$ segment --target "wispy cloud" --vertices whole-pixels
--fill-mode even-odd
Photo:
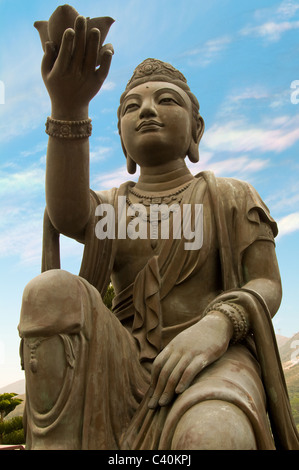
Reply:
[[[296,231],[299,231],[299,212],[294,212],[284,217],[278,221],[279,235],[279,237],[292,233]]]
[[[299,21],[294,20],[294,17],[299,9],[299,5],[297,1],[291,0],[283,0],[279,5],[258,9],[255,11],[253,16],[255,21],[259,23],[254,25],[252,24],[245,27],[240,31],[240,35],[261,37],[270,42],[274,42],[280,40],[283,34],[289,31],[294,30],[299,28]]]
[[[111,147],[107,147],[99,146],[91,149],[90,154],[91,163],[92,162],[96,162],[104,160],[110,155],[113,150]]]
[[[20,219],[16,217],[14,225],[12,219],[12,224],[5,230],[0,232],[0,258],[15,256],[20,260],[21,264],[32,265],[40,265],[41,260],[42,238],[42,211],[40,214],[37,210],[35,216],[31,213],[26,221],[20,222]]]
[[[294,30],[299,28],[299,21],[295,21],[293,22],[289,21],[279,22],[270,21],[260,25],[254,26],[247,26],[242,29],[240,33],[246,36],[252,35],[265,38],[270,41],[275,42],[273,41],[278,41],[281,37],[283,33],[287,31]]]
[[[231,42],[232,41],[232,37],[228,35],[216,38],[207,41],[198,47],[184,52],[182,55],[189,58],[189,62],[193,65],[195,64],[204,67],[208,66],[213,60],[217,59],[222,51],[226,49]]]
[[[13,40],[11,45],[7,43],[4,51],[3,66],[1,73],[1,78],[5,85],[5,104],[0,107],[0,127],[1,141],[6,142],[18,136],[23,135],[38,127],[44,122],[46,113],[49,113],[50,103],[47,93],[43,84],[40,72],[40,61],[41,57],[38,53],[37,46],[25,37],[23,41],[19,41],[17,47]]]
[[[257,151],[262,152],[272,152],[279,153],[289,148],[299,140],[299,116],[294,117],[272,120],[268,122],[263,122],[258,125],[247,122],[245,119],[233,121],[216,123],[207,130],[204,136],[203,141],[206,149],[213,151],[228,151],[236,153]]]
[[[292,18],[296,13],[299,9],[299,5],[298,2],[291,0],[285,0],[278,6],[277,10],[277,14],[285,18]]]
[[[268,166],[270,160],[257,159],[253,159],[246,155],[238,157],[232,158],[228,158],[220,160],[215,158],[215,162],[211,155],[210,159],[201,158],[199,162],[195,164],[186,163],[188,166],[192,174],[196,174],[202,171],[208,170],[213,172],[216,176],[220,176],[233,177],[244,179],[250,174],[257,172],[263,169]]]
[[[265,201],[268,206],[274,211],[282,217],[282,215],[292,212],[296,212],[299,206],[299,196],[298,183],[295,177],[295,181],[291,181],[289,180],[287,185],[280,189],[280,191],[274,191],[269,195]]]
[[[42,142],[37,143],[33,148],[26,150],[22,151],[21,154],[22,157],[26,157],[35,155],[46,150],[47,146],[47,138],[44,138],[46,139]]]
[[[111,81],[107,80],[109,81],[105,81],[101,88],[101,91],[110,91],[115,89],[116,85],[116,83],[110,80]]]
[[[103,174],[94,178],[92,182],[92,186],[94,190],[103,190],[110,189],[114,187],[119,187],[123,183],[129,180],[136,181],[139,175],[139,167],[137,167],[136,175],[130,175],[128,174],[126,166],[121,167],[114,170],[114,171]]]
[[[18,198],[22,194],[26,193],[27,197],[31,194],[37,190],[42,190],[44,187],[45,176],[45,172],[43,168],[33,166],[28,168],[21,171],[11,173],[7,172],[0,171],[0,196],[8,198],[10,194],[15,194]]]

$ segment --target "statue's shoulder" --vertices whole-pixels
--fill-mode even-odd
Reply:
[[[96,199],[99,204],[113,204],[113,202],[115,198],[115,196],[118,190],[118,188],[111,188],[113,189],[96,191],[91,191],[92,196]]]
[[[256,189],[248,182],[234,178],[228,177],[216,177],[214,173],[209,171],[204,171],[196,177],[202,176],[207,182],[214,204],[216,204],[223,209],[227,217],[229,220],[229,214],[243,216],[250,221],[258,224],[262,221],[271,226],[274,235],[276,236],[278,232],[277,225],[275,221],[270,214],[270,210],[264,202]]]
[[[197,178],[203,177],[208,184],[210,191],[217,191],[219,195],[224,196],[224,200],[230,199],[231,197],[236,198],[243,198],[247,196],[251,196],[254,194],[258,197],[258,193],[252,185],[246,181],[238,179],[231,177],[219,177],[215,175],[212,171],[204,171],[195,176],[199,177]]]
[[[95,191],[91,190],[91,193],[93,197],[98,203],[99,204],[110,204],[114,205],[117,200],[117,196],[126,195],[128,187],[134,185],[135,183],[131,181],[128,181],[120,185],[120,187],[113,187],[112,189],[106,190]]]

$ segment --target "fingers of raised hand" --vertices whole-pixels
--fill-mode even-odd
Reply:
[[[75,68],[81,69],[83,64],[84,54],[85,56],[86,38],[86,19],[82,16],[78,16],[76,19],[74,28],[75,32],[73,46],[73,50],[72,63]]]
[[[45,52],[42,61],[41,68],[42,76],[45,77],[47,76],[53,67],[54,64],[57,57],[57,53],[56,52],[54,43],[50,41],[49,41],[45,43]]]
[[[110,44],[106,44],[101,48],[100,53],[100,66],[96,71],[96,79],[99,83],[103,83],[107,76],[108,75],[112,59],[114,52],[113,46]]]
[[[60,70],[61,73],[64,73],[69,67],[72,60],[73,43],[74,43],[75,32],[73,29],[69,28],[64,32],[61,44],[55,66],[56,69]]]
[[[107,55],[113,56],[114,52],[114,49],[112,44],[110,43],[103,45],[100,50],[99,55],[99,63],[102,64],[103,58],[104,60]]]
[[[97,60],[100,42],[101,35],[100,30],[96,28],[93,28],[89,31],[86,44],[86,49],[84,63],[83,67],[85,71],[90,71],[94,72],[96,68],[97,64]]]

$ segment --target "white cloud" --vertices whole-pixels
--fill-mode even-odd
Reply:
[[[218,111],[218,115],[222,119],[224,117],[236,115],[237,112],[244,108],[244,104],[247,105],[256,107],[256,102],[260,100],[265,102],[270,100],[271,97],[265,87],[259,84],[256,84],[249,87],[237,89],[236,88],[224,98],[223,102],[220,106]],[[290,95],[289,90],[288,93]]]
[[[237,102],[245,100],[258,100],[268,98],[268,92],[262,87],[258,85],[254,87],[250,87],[246,88],[238,93],[231,95],[228,99],[234,102]]]
[[[281,237],[282,236],[299,230],[299,212],[294,212],[284,217],[278,221],[279,236]]]
[[[277,13],[278,15],[288,19],[293,17],[299,9],[299,4],[294,2],[293,0],[284,0],[279,6],[277,10]]]
[[[112,148],[110,147],[104,147],[100,146],[92,149],[91,148],[90,155],[91,162],[96,162],[104,160],[112,151]]]
[[[20,193],[26,193],[28,198],[28,194],[36,190],[41,190],[44,188],[45,180],[45,173],[44,169],[36,167],[32,167],[18,172],[12,173],[4,172],[0,173],[0,194],[6,198],[11,194],[16,194],[16,197],[20,197]]]
[[[196,174],[202,171],[207,170],[212,171],[217,176],[224,176],[235,177],[245,179],[248,174],[256,172],[261,170],[267,166],[269,162],[268,160],[256,159],[252,159],[248,156],[244,155],[243,156],[215,161],[211,161],[211,158],[207,159],[201,158],[199,162],[195,164],[186,163],[188,166],[192,174]]]
[[[113,90],[116,86],[116,84],[112,81],[105,81],[101,88],[101,90],[105,91],[109,91]]]
[[[40,70],[40,59],[41,61],[40,46],[38,43],[32,43],[25,32],[22,41],[18,40],[16,44],[16,38],[23,37],[21,32],[7,44],[3,52],[3,66],[1,72],[1,78],[5,85],[5,104],[0,107],[0,130],[2,142],[11,140],[11,139],[24,134],[42,125],[50,108],[50,101],[42,80]]]
[[[190,63],[194,65],[195,64],[204,67],[208,66],[211,62],[217,58],[222,51],[226,49],[229,44],[231,43],[232,39],[230,36],[226,35],[221,37],[215,38],[207,41],[197,48],[186,51],[183,55],[190,58]]]
[[[44,141],[37,144],[31,149],[22,151],[21,154],[21,156],[26,157],[34,155],[41,152],[45,151],[47,147],[47,137]]]
[[[244,120],[233,121],[216,123],[205,132],[203,139],[204,147],[211,151],[228,151],[238,153],[257,151],[260,152],[273,152],[278,153],[290,148],[293,144],[299,140],[299,115],[288,119],[284,117],[282,125],[282,119],[272,120],[268,122],[251,124]]]
[[[0,258],[15,256],[19,258],[21,263],[27,264],[40,264],[41,258],[42,234],[42,212],[37,210],[36,215],[27,213],[27,220],[22,221],[18,214],[15,218],[12,213],[10,216],[10,222],[11,222],[5,230],[1,230],[0,239]]]
[[[130,175],[127,171],[126,165],[121,167],[111,172],[95,177],[92,182],[92,186],[94,190],[103,190],[110,189],[114,187],[119,187],[123,183],[130,180],[136,181],[139,175],[139,168],[138,166],[135,175]]]
[[[298,184],[295,178],[295,182],[289,181],[287,185],[286,185],[279,191],[275,191],[267,197],[265,201],[268,206],[277,213],[282,214],[290,213],[291,212],[295,212],[299,205],[299,197]]]
[[[271,41],[278,41],[281,37],[281,35],[287,31],[293,30],[299,28],[299,21],[292,22],[288,21],[281,22],[269,21],[257,26],[248,26],[242,29],[241,32],[242,35],[252,35],[265,38]]]

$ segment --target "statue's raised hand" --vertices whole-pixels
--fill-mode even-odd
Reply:
[[[113,51],[112,45],[108,44],[102,47],[100,51],[100,67],[97,68],[98,60],[98,54],[100,42],[100,31],[95,28],[90,29],[87,34],[86,20],[83,16],[78,16],[75,22],[74,29],[69,28],[64,32],[61,45],[58,54],[55,46],[53,42],[48,41],[45,46],[45,53],[42,62],[42,76],[51,99],[52,107],[52,117],[58,119],[85,119],[88,115],[88,105],[92,98],[97,94],[104,82],[109,72]]]
[[[152,368],[151,399],[149,403],[149,408],[154,408],[158,405],[163,406],[169,404],[175,395],[183,392],[190,386],[196,376],[206,367],[222,356],[227,350],[233,331],[232,324],[229,318],[221,313],[213,311],[197,323],[177,335],[162,351],[156,358]]]

